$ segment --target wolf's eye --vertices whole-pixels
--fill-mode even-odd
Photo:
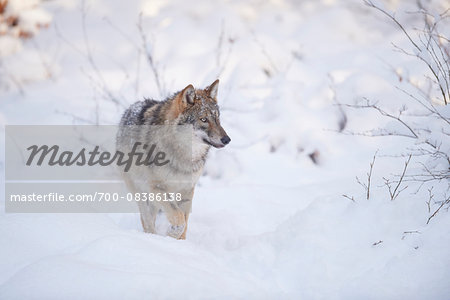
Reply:
[[[205,118],[201,118],[199,119],[203,122],[207,122],[207,119]]]

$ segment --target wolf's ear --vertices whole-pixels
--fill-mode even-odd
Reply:
[[[195,95],[195,91],[194,87],[190,84],[182,90],[181,95],[181,100],[185,103],[192,104],[190,105],[194,104]]]
[[[176,119],[179,115],[185,111],[190,105],[194,104],[195,95],[195,91],[194,87],[190,84],[177,94],[174,99],[171,103],[169,110],[167,114],[167,118],[170,120]]]
[[[217,79],[208,87],[207,88],[208,93],[210,97],[217,101],[218,88],[219,80],[220,79]]]

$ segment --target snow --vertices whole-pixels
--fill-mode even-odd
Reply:
[[[194,1],[93,1],[42,2],[30,20],[41,18],[50,24],[49,28],[39,30],[31,41],[0,37],[0,124],[84,124],[88,123],[117,124],[126,106],[145,97],[160,99],[190,84],[201,88],[220,78],[218,99],[221,110],[221,123],[233,141],[226,148],[211,150],[204,175],[197,186],[185,241],[143,233],[138,214],[0,214],[0,299],[173,299],[182,298],[231,299],[447,299],[450,294],[450,217],[443,209],[428,223],[428,184],[417,191],[420,183],[406,182],[407,188],[392,202],[382,177],[394,179],[401,174],[406,157],[395,157],[417,150],[421,141],[441,141],[441,151],[449,154],[450,142],[443,138],[447,126],[442,119],[418,118],[412,115],[427,112],[420,104],[413,102],[395,86],[414,92],[408,83],[412,79],[423,85],[425,68],[413,58],[394,51],[391,42],[406,48],[410,46],[400,31],[386,19],[358,1]],[[406,103],[405,118],[414,123],[415,128],[429,128],[433,134],[422,132],[418,140],[391,136],[375,138],[337,133],[342,115],[338,105],[363,103],[364,96],[394,115]],[[370,109],[353,109],[341,106],[348,118],[344,132],[364,132],[379,128],[407,133],[398,123]],[[143,50],[138,28],[140,11],[147,41],[162,83],[160,92]],[[443,160],[414,156],[407,174],[421,173],[421,162],[446,171],[449,167]],[[354,177],[366,183],[370,163],[377,149],[370,200]],[[401,12],[414,10],[413,4],[399,1],[379,1],[383,7]],[[444,199],[448,192],[448,181],[433,184],[434,200]],[[422,19],[399,13],[399,17],[412,27]],[[449,106],[438,108],[442,115],[449,116]],[[445,0],[433,4],[440,9],[449,5]],[[309,158],[313,152],[318,152],[318,165]],[[162,216],[157,220],[160,229],[168,222]],[[3,146],[1,168],[5,167]],[[113,104],[110,95],[120,104]]]

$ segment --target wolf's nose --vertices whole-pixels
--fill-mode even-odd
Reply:
[[[221,142],[225,145],[229,143],[231,140],[229,136],[225,136],[221,138]]]

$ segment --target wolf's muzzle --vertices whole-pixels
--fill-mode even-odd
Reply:
[[[221,142],[225,145],[226,145],[231,141],[230,137],[226,135],[227,136],[225,136],[221,138]]]

